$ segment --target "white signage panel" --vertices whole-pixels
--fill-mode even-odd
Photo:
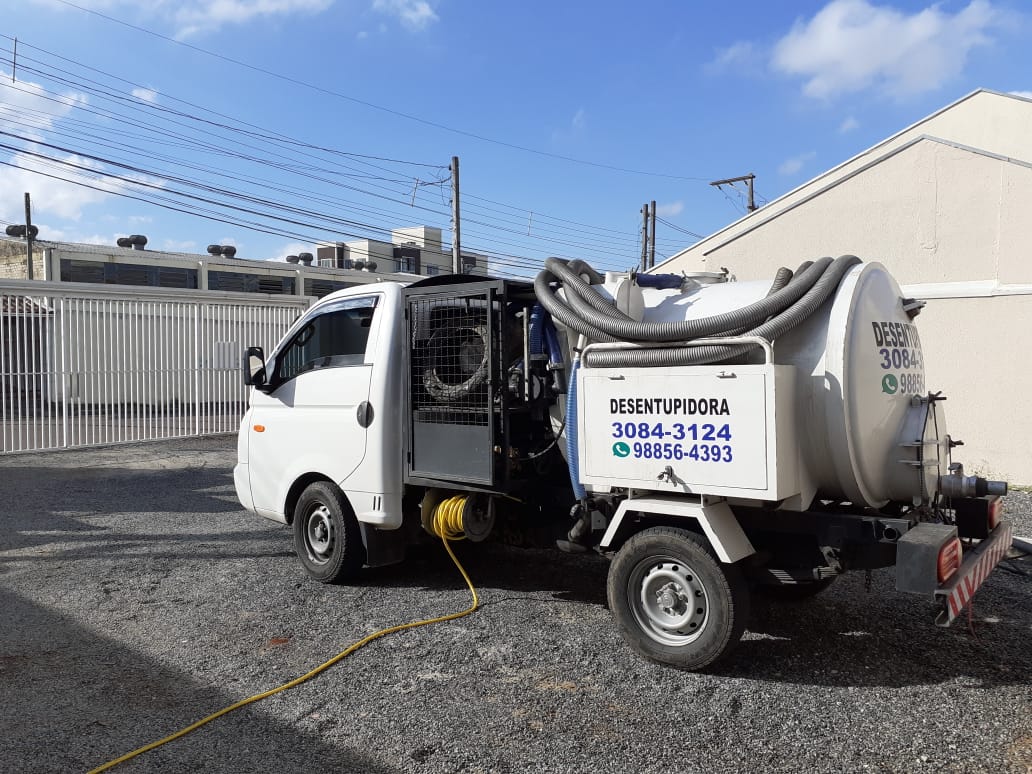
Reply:
[[[581,369],[580,374],[578,423],[580,432],[581,470],[584,481],[654,489],[683,488],[704,492],[711,487],[762,490],[768,489],[768,426],[767,407],[768,373],[733,371],[725,367],[716,368],[702,367],[667,369],[649,368],[627,369]]]

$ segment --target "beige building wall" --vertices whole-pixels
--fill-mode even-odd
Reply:
[[[850,252],[886,264],[901,284],[993,279],[1008,283],[1032,282],[1032,219],[1025,214],[1032,201],[1032,166],[977,153],[933,139],[920,139],[859,174],[825,188],[820,195],[752,223],[701,251],[701,269],[712,271],[726,265],[740,280],[772,277],[780,265],[794,268],[804,260]],[[682,268],[674,260],[663,265],[660,271]]]
[[[1032,387],[1032,366],[1027,355],[1028,340],[1032,334],[1032,294],[988,297],[931,299],[915,321],[920,330],[929,388],[934,391],[942,390],[948,399],[945,406],[949,434],[965,444],[953,451],[954,459],[964,463],[966,471],[1025,486],[1032,484],[1032,413],[1027,406]]]
[[[697,243],[655,269],[659,272],[728,269],[741,280],[772,278],[780,265],[794,268],[805,259],[848,253],[885,264],[908,293],[929,303],[916,322],[921,331],[930,389],[944,391],[950,434],[966,442],[954,454],[968,469],[1017,484],[1032,485],[1032,414],[1023,400],[1032,390],[1032,360],[1024,355],[1023,343],[1032,332],[1032,139],[1032,101],[981,90],[922,121]]]

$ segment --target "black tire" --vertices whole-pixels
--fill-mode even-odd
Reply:
[[[833,583],[837,576],[834,576],[818,580],[802,582],[791,584],[770,584],[764,583],[755,585],[754,592],[759,596],[765,597],[773,601],[786,602],[801,602],[810,599],[825,590]]]
[[[703,537],[687,530],[669,527],[654,527],[640,532],[628,540],[612,560],[607,583],[608,603],[623,637],[638,652],[651,660],[690,670],[700,670],[715,663],[734,649],[743,634],[748,616],[749,596],[746,580],[737,566],[721,563]]]
[[[358,523],[342,492],[330,482],[320,481],[311,484],[303,491],[294,509],[293,526],[293,541],[295,551],[305,572],[312,578],[323,583],[337,583],[355,579],[365,561],[365,552]]]

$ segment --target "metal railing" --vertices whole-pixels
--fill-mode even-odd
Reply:
[[[246,408],[247,392],[239,374],[243,347],[258,344],[269,350],[312,299],[288,296],[272,298],[239,293],[11,280],[0,280],[0,454],[235,432]]]

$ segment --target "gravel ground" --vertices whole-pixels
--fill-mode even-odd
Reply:
[[[459,554],[483,596],[483,609],[468,618],[390,636],[365,648],[310,683],[222,718],[195,733],[125,764],[118,771],[498,772],[604,772],[881,771],[1032,772],[1032,578],[996,571],[976,598],[972,626],[937,629],[925,599],[894,593],[891,572],[874,573],[871,593],[864,592],[864,575],[846,576],[819,597],[804,604],[755,605],[750,629],[735,656],[714,674],[691,674],[645,662],[622,644],[604,604],[605,559],[489,544],[459,545]],[[289,530],[240,510],[232,488],[233,439],[219,438],[0,459],[0,771],[83,771],[171,732],[227,704],[295,677],[380,627],[466,608],[469,595],[444,551],[430,545],[403,565],[369,572],[358,587],[326,587],[306,580],[291,552]],[[1032,535],[1032,496],[1017,492],[1006,501],[1018,535]]]

